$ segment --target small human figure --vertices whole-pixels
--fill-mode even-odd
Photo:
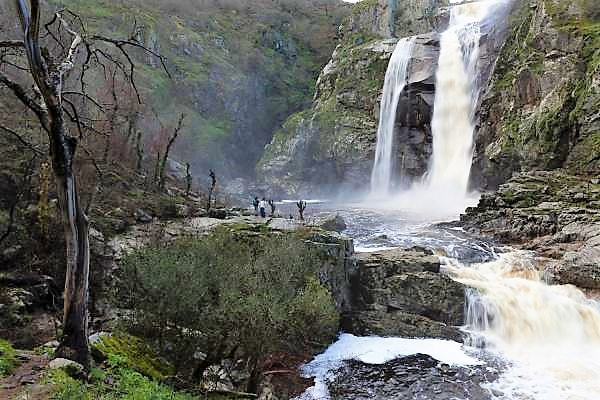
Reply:
[[[276,209],[276,205],[274,201],[274,200],[270,199],[272,200],[268,200],[268,203],[271,209],[270,217],[271,216],[272,218],[275,214]]]
[[[266,208],[268,204],[267,203],[266,199],[263,197],[259,204],[261,218],[265,218],[266,216]]]
[[[253,201],[253,205],[255,210],[255,216],[258,216],[259,214],[259,200],[257,196],[255,196]]]

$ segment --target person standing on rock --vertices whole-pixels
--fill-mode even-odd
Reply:
[[[253,205],[255,210],[255,216],[256,216],[260,215],[258,213],[259,205],[259,201],[258,197],[255,196],[253,201]]]
[[[266,209],[268,204],[267,203],[266,199],[263,197],[259,204],[260,212],[261,217],[264,218],[266,217]]]

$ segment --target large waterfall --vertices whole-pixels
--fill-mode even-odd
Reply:
[[[382,100],[381,100],[379,124],[377,135],[377,145],[375,159],[371,179],[371,193],[377,196],[388,195],[391,186],[393,162],[392,157],[394,141],[394,128],[398,103],[401,94],[406,84],[408,67],[414,43],[414,38],[405,38],[400,40],[397,44],[389,62],[385,78]]]
[[[426,184],[433,192],[451,192],[461,196],[466,195],[473,153],[473,117],[476,100],[479,52],[479,42],[481,34],[480,21],[486,16],[490,2],[481,2],[452,6],[449,27],[440,37],[440,52],[436,77],[436,88],[433,119],[431,124],[433,137],[433,151],[430,168],[426,177]]]

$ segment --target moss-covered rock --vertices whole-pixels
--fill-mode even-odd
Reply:
[[[111,335],[103,336],[92,345],[92,350],[95,357],[108,360],[109,364],[113,364],[127,367],[156,380],[163,380],[174,373],[173,367],[163,360],[158,357],[152,349],[140,339],[130,335],[122,333],[116,333]]]

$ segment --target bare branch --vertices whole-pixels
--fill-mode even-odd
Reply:
[[[24,146],[26,147],[38,155],[42,155],[45,153],[38,149],[32,144],[30,143],[15,131],[10,128],[6,127],[7,126],[0,125],[0,130],[1,130],[7,133],[13,137]]]
[[[4,73],[0,71],[0,83],[5,85],[9,89],[10,89],[17,98],[27,107],[36,114],[41,123],[42,127],[47,131],[49,130],[49,123],[46,111],[34,99],[29,96],[23,87],[9,78]]]
[[[15,40],[3,40],[5,41],[0,41],[0,48],[23,49],[24,49],[24,43],[23,41]]]

